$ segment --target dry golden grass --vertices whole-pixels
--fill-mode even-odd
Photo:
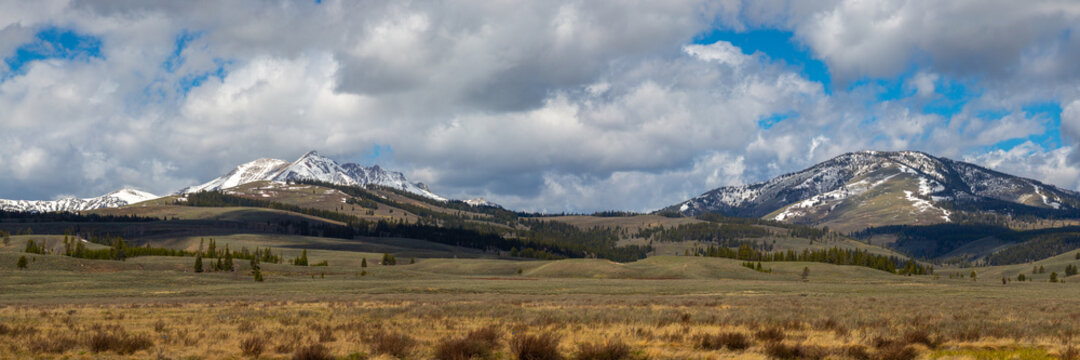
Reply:
[[[525,348],[539,358],[616,359],[825,358],[910,360],[935,354],[958,354],[973,349],[1051,355],[1067,354],[1076,339],[1068,335],[1080,331],[1080,309],[1075,302],[1028,299],[979,299],[975,297],[917,298],[758,296],[637,296],[567,295],[547,296],[440,294],[390,294],[359,297],[356,301],[314,302],[270,301],[213,301],[185,300],[181,302],[138,301],[112,304],[0,305],[0,358],[210,358],[315,359],[319,358],[512,359]]]

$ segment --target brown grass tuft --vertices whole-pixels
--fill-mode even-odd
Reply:
[[[51,332],[47,335],[42,335],[31,337],[27,343],[27,347],[31,352],[38,353],[64,353],[76,347],[79,344],[76,338],[58,333]]]
[[[904,334],[901,341],[908,344],[922,344],[932,349],[937,348],[942,342],[940,339],[933,336],[925,329],[919,329],[910,331]]]
[[[492,357],[493,350],[496,348],[499,337],[499,332],[495,327],[491,326],[475,330],[464,337],[459,339],[445,339],[436,346],[435,358],[441,360],[467,360],[476,358],[483,359],[488,359]]]
[[[311,345],[302,347],[296,350],[292,356],[292,360],[333,360],[334,358],[326,347],[321,344],[313,344]]]
[[[88,336],[87,345],[91,351],[96,353],[112,351],[122,355],[129,355],[141,350],[147,349],[153,346],[153,342],[149,336],[144,334],[133,335],[126,332],[121,329],[114,329],[110,331],[99,330]]]
[[[603,344],[597,343],[582,343],[578,345],[578,353],[572,358],[576,360],[622,360],[629,359],[631,354],[630,347],[622,341],[609,341]]]
[[[779,342],[785,339],[785,333],[781,328],[777,327],[771,327],[756,332],[754,336],[757,340],[764,342]]]
[[[560,339],[556,336],[549,333],[539,335],[534,335],[520,334],[511,339],[510,344],[511,351],[515,359],[524,360],[558,360],[563,358],[558,350]]]
[[[401,359],[406,357],[411,353],[416,341],[411,337],[407,335],[395,332],[377,332],[368,340],[371,342],[373,353],[378,354],[387,354]]]
[[[713,335],[704,334],[699,336],[697,347],[701,349],[714,350],[720,350],[724,348],[735,351],[742,351],[751,346],[750,341],[747,336],[741,333],[727,332],[729,333],[721,333]]]
[[[257,358],[264,352],[266,345],[266,341],[264,338],[257,336],[251,336],[241,341],[240,346],[241,351],[244,356],[249,356]]]
[[[906,345],[894,342],[880,348],[878,352],[878,359],[883,360],[912,360],[916,358],[917,354],[914,348]]]
[[[829,351],[819,346],[801,344],[793,345],[785,345],[780,342],[769,342],[765,348],[766,353],[770,358],[779,359],[794,359],[817,360],[823,359],[829,355]]]

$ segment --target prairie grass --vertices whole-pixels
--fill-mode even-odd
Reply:
[[[611,359],[822,358],[911,360],[917,358],[1067,358],[1075,355],[1075,337],[1063,335],[1080,331],[1080,300],[1031,298],[1022,296],[987,299],[974,296],[932,296],[880,298],[876,296],[722,295],[665,296],[647,295],[516,295],[412,293],[361,296],[352,301],[296,301],[286,297],[257,300],[207,300],[199,299],[119,301],[84,304],[25,304],[0,306],[0,358],[264,358],[271,359],[366,358],[368,353],[375,359]]]

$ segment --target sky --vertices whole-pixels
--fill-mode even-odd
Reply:
[[[264,157],[292,160],[312,149],[337,160],[398,170],[442,195],[462,199],[482,197],[514,209],[542,212],[653,211],[721,186],[751,183],[802,169],[845,152],[864,150],[918,150],[1040,180],[1072,191],[1080,188],[1080,3],[1074,1],[934,0],[742,1],[734,0],[606,1],[336,1],[41,1],[0,1],[0,198],[45,200],[68,196],[90,197],[128,186],[164,195],[223,175],[239,164]]]

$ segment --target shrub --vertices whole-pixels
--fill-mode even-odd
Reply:
[[[778,342],[783,341],[785,337],[783,330],[777,327],[771,327],[766,329],[761,330],[755,333],[754,336],[757,340],[764,342]]]
[[[410,352],[415,343],[414,339],[407,335],[394,332],[380,332],[373,335],[370,340],[373,348],[373,353],[378,354],[385,354],[400,358],[405,358]]]
[[[520,334],[511,339],[510,344],[511,352],[515,359],[524,360],[554,360],[563,359],[558,350],[560,339],[556,336],[549,333],[539,335],[534,335]]]
[[[824,348],[817,346],[800,344],[796,345],[785,345],[780,342],[771,342],[766,345],[766,354],[770,357],[776,359],[799,359],[818,360],[823,359],[829,355],[829,352]]]
[[[154,324],[154,328],[155,332],[161,333],[165,331],[166,324],[163,319],[158,319]]]
[[[899,343],[892,343],[879,348],[878,359],[883,360],[912,360],[916,358],[917,354],[913,348]]]
[[[266,342],[264,338],[257,336],[253,336],[245,339],[241,341],[240,346],[241,351],[243,355],[258,358],[264,351],[266,346]]]
[[[30,351],[36,353],[64,353],[76,347],[78,342],[75,338],[56,333],[50,333],[46,336],[36,336],[32,338],[27,342],[27,346]]]
[[[578,351],[574,358],[576,360],[618,360],[629,359],[631,354],[630,347],[626,344],[620,341],[609,341],[603,344],[597,343],[582,343],[578,345]]]
[[[866,347],[861,345],[851,345],[844,349],[843,353],[846,357],[857,360],[868,360],[872,359]]]
[[[28,265],[28,261],[26,257],[27,256],[20,256],[20,257],[17,261],[17,268],[22,269],[26,269]]]
[[[932,337],[927,330],[921,329],[913,330],[905,333],[902,339],[904,343],[911,344],[922,344],[932,349],[936,348],[941,343],[940,339]]]
[[[303,347],[296,350],[291,358],[294,360],[332,360],[335,358],[329,354],[329,350],[321,344],[315,344]]]
[[[328,325],[324,326],[313,325],[312,328],[318,335],[318,342],[322,343],[335,341],[334,331],[332,327]]]
[[[463,338],[457,339],[445,339],[436,346],[435,358],[441,360],[467,360],[475,358],[486,359],[491,358],[494,349],[497,345],[499,334],[496,328],[492,327],[485,327],[471,332]]]
[[[733,333],[721,333],[713,335],[700,335],[698,343],[698,348],[710,350],[719,350],[725,348],[735,351],[739,351],[744,350],[750,346],[750,341],[744,334],[731,332]]]
[[[141,350],[150,348],[153,344],[151,338],[147,335],[142,334],[138,335],[131,335],[122,330],[104,331],[100,330],[90,335],[87,341],[87,345],[92,351],[96,353],[108,351],[113,351],[122,355],[129,355]]]

